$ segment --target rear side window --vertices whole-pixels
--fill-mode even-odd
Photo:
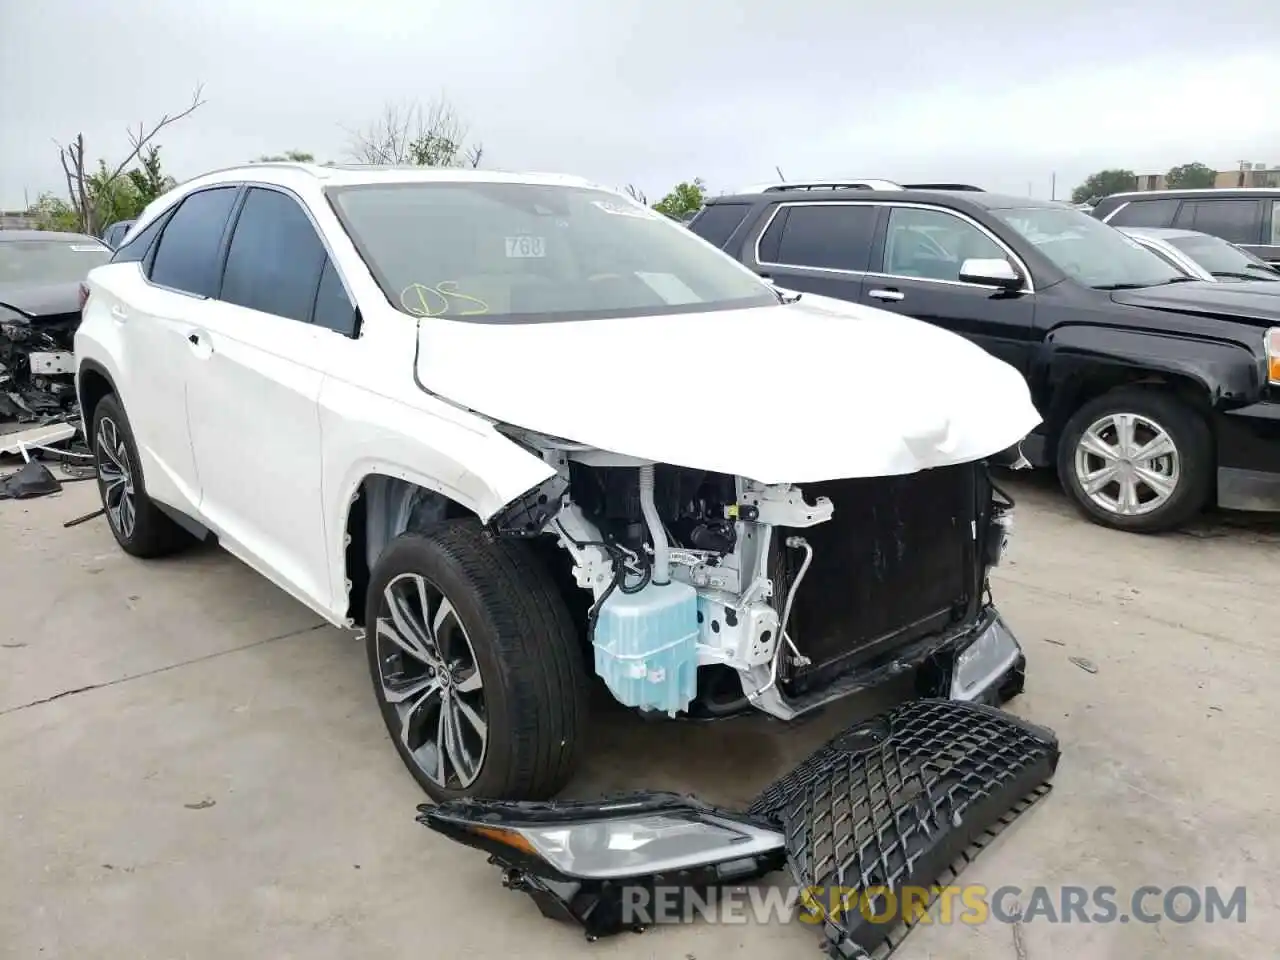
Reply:
[[[689,226],[692,232],[718,247],[723,248],[733,233],[742,222],[750,208],[749,204],[731,203],[720,203],[707,206],[693,219]]]
[[[218,283],[218,254],[225,226],[237,194],[236,187],[224,187],[201,191],[188,196],[169,220],[160,237],[149,277],[154,283],[203,297],[216,296]]]
[[[867,271],[879,209],[873,205],[823,204],[785,206],[767,230],[760,243],[762,263],[768,250],[775,264],[790,266],[855,271]]]
[[[1280,200],[1276,200],[1271,202],[1271,216],[1270,245],[1280,245]]]
[[[236,224],[228,252],[219,300],[304,323],[309,322],[326,254],[310,219],[295,199],[277,191],[254,188],[249,190]]]
[[[1150,227],[1168,227],[1172,225],[1180,201],[1176,199],[1135,200],[1121,207],[1118,212],[1106,221],[1115,226]]]
[[[1261,201],[1241,198],[1185,201],[1179,212],[1176,225],[1219,237],[1233,243],[1256,244],[1260,242],[1262,230],[1262,206]]]

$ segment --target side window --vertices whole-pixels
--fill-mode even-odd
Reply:
[[[223,187],[198,192],[186,197],[171,218],[160,235],[149,278],[155,283],[199,296],[211,297],[217,294],[217,258],[227,219],[237,194],[237,187]]]
[[[315,300],[313,320],[315,325],[349,336],[355,334],[355,310],[333,264],[326,256],[320,278]]]
[[[773,262],[781,265],[854,271],[867,271],[879,207],[863,204],[818,203],[810,205],[792,205],[785,208],[769,227],[761,241],[762,258],[766,249],[775,250]],[[775,230],[779,231],[775,238],[769,237]]]
[[[1280,245],[1280,200],[1274,200],[1271,204],[1271,224],[1269,245]]]
[[[1179,213],[1176,225],[1216,236],[1233,243],[1256,244],[1261,241],[1262,203],[1257,200],[1240,198],[1186,201]]]
[[[1005,251],[989,237],[972,224],[944,211],[904,207],[891,207],[885,242],[883,273],[897,276],[958,282],[962,264],[969,259],[1008,259]]]
[[[742,222],[750,208],[749,204],[727,203],[718,203],[706,206],[692,221],[689,227],[694,233],[718,247],[723,248],[733,233]]]
[[[278,191],[253,188],[248,193],[236,224],[228,252],[219,300],[304,323],[309,322],[326,253],[311,221],[295,199]]]
[[[1178,199],[1134,200],[1121,207],[1117,213],[1107,221],[1110,225],[1119,226],[1150,227],[1168,227],[1172,224],[1180,202]]]
[[[141,262],[145,259],[157,236],[163,228],[169,217],[167,213],[161,215],[128,242],[116,250],[110,262],[116,263],[123,262]]]

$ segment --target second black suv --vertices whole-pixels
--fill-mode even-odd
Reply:
[[[1221,188],[1215,189],[1145,191],[1114,194],[1099,201],[1092,210],[1093,216],[1116,227],[1153,227],[1186,229],[1213,235],[1237,245],[1267,262],[1280,263],[1280,188]]]
[[[1090,519],[1119,529],[1148,532],[1179,526],[1212,502],[1233,509],[1280,511],[1280,296],[1241,286],[1195,282],[1102,221],[1059,203],[996,195],[972,188],[914,189],[879,181],[767,185],[744,193],[710,198],[689,228],[783,289],[899,312],[964,335],[1023,372],[1045,422],[1023,444],[1023,452],[1036,466],[1056,465],[1064,487]],[[920,376],[929,376],[929,357],[920,357]]]

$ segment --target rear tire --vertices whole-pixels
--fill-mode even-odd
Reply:
[[[525,542],[491,538],[474,520],[455,520],[421,533],[407,533],[394,540],[375,564],[366,601],[366,648],[376,697],[396,751],[424,791],[436,802],[463,797],[505,800],[541,800],[553,796],[567,783],[577,764],[588,708],[586,677],[577,632],[553,580]]]
[[[117,397],[110,393],[101,399],[92,412],[90,445],[98,475],[98,486],[103,508],[113,535],[122,549],[132,556],[148,559],[171,555],[191,543],[193,538],[158,507],[147,495],[136,445],[129,422]]]
[[[1150,388],[1124,386],[1084,404],[1066,423],[1056,452],[1060,483],[1085,516],[1096,523],[1129,532],[1155,533],[1180,527],[1204,509],[1212,493],[1215,468],[1213,438],[1207,422],[1194,408],[1173,394]]]

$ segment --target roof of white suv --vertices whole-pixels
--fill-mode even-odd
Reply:
[[[318,182],[325,186],[345,186],[382,183],[455,182],[527,183],[546,185],[560,184],[587,187],[597,186],[583,177],[550,173],[515,173],[486,170],[409,166],[365,165],[322,165],[306,163],[269,161],[226,168],[207,173],[185,182],[178,188],[183,192],[205,185],[250,180],[288,186],[314,185]]]

